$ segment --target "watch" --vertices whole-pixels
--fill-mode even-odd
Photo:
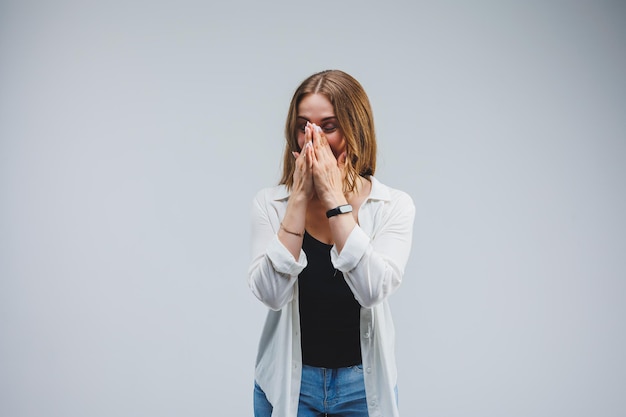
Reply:
[[[327,218],[330,218],[339,214],[343,214],[352,212],[353,210],[352,206],[349,204],[345,204],[347,205],[342,205],[332,209],[328,210],[326,213]]]

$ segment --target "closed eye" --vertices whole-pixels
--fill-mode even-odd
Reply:
[[[338,128],[339,127],[335,124],[334,123],[330,124],[326,124],[322,126],[322,129],[324,133],[331,133],[337,130]]]

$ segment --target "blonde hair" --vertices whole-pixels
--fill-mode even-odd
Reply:
[[[368,177],[374,174],[376,166],[376,143],[373,116],[369,100],[361,84],[349,74],[339,70],[327,70],[312,75],[302,82],[296,90],[290,104],[285,129],[285,135],[286,141],[283,164],[283,173],[279,184],[284,184],[290,189],[293,184],[293,176],[295,168],[295,160],[292,154],[293,151],[299,152],[297,122],[298,108],[301,101],[307,94],[322,94],[327,97],[334,107],[334,111],[346,144],[346,174],[343,182],[344,194],[355,190],[358,176]]]

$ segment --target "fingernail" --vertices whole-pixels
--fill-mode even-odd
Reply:
[[[316,131],[320,133],[322,133],[322,128],[320,126],[314,125]]]
[[[295,159],[297,159],[297,156],[295,151],[293,151],[292,154]]]

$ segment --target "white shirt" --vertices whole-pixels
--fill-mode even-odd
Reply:
[[[390,188],[371,177],[372,186],[370,194],[358,211],[358,224],[351,232],[340,254],[333,245],[330,258],[334,267],[340,271],[361,307],[360,320],[361,349],[369,417],[398,417],[395,390],[397,375],[394,346],[395,340],[394,327],[387,299],[401,284],[406,263],[410,252],[415,209],[412,199],[404,192]],[[290,191],[283,185],[261,190],[255,197],[252,210],[252,260],[248,275],[248,283],[255,296],[270,308],[259,343],[255,374],[256,381],[263,390],[273,407],[272,417],[296,417],[298,407],[302,366],[297,277],[307,264],[306,254],[301,250],[297,261],[278,238],[277,234],[286,209]]]

